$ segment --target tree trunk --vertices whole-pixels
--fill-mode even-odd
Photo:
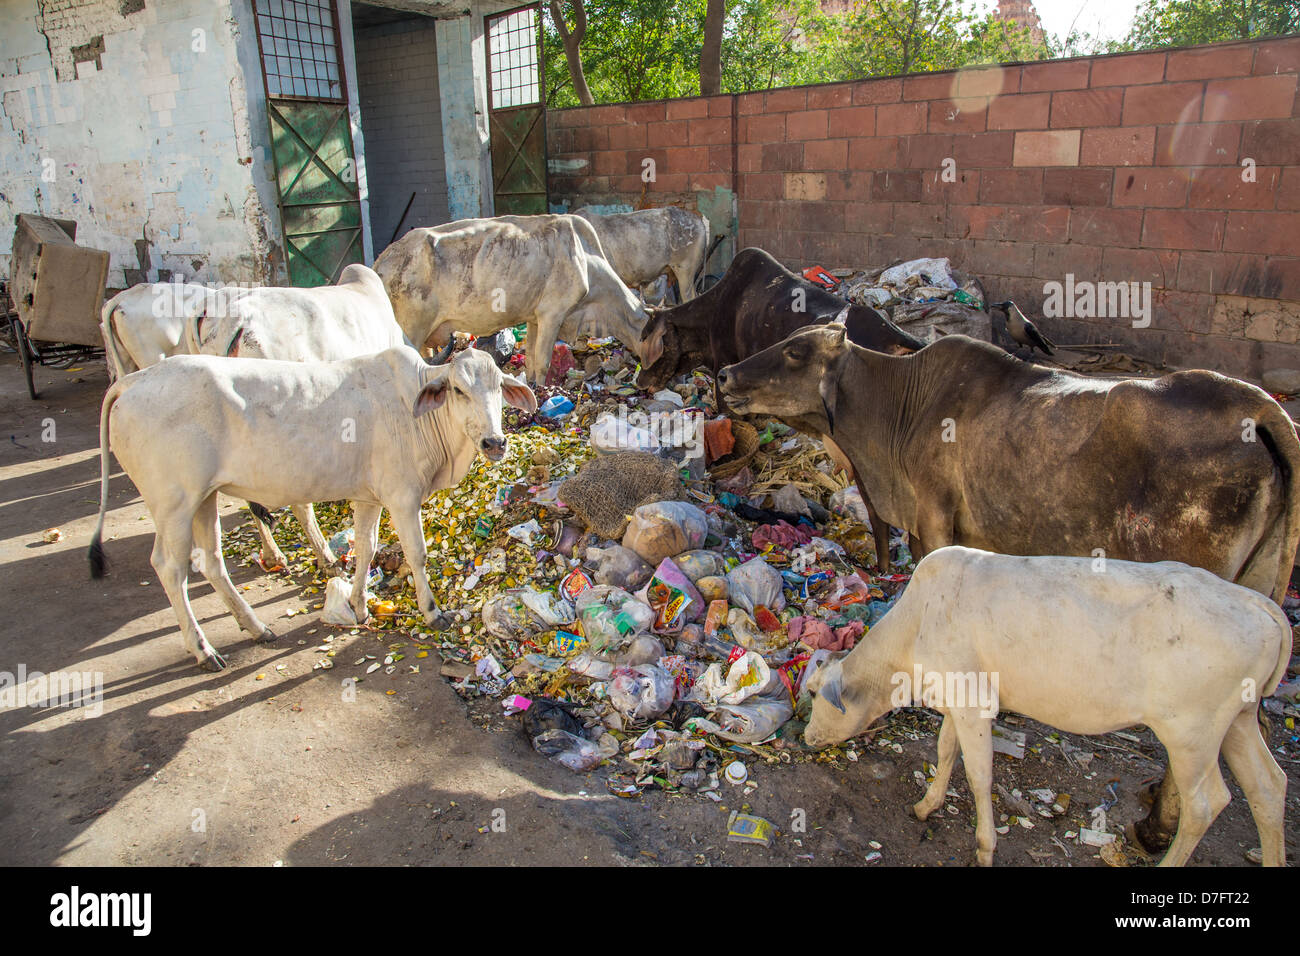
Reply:
[[[701,50],[699,67],[701,96],[718,95],[721,91],[721,42],[726,9],[726,0],[707,0],[703,45]]]
[[[567,63],[574,86],[575,92],[583,106],[594,105],[594,100],[587,83],[581,59],[580,44],[584,38],[587,25],[584,0],[570,0],[574,11],[575,19],[574,28],[570,30],[564,18],[560,0],[550,0],[549,5],[553,20],[564,47]]]

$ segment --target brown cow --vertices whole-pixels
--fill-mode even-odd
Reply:
[[[835,324],[805,329],[717,375],[720,392],[737,412],[767,414],[831,435],[848,457],[881,518],[920,537],[920,552],[952,544],[1020,555],[1089,555],[1148,562],[1176,559],[1283,601],[1300,537],[1300,447],[1294,425],[1278,403],[1257,387],[1208,371],[1181,371],[1153,380],[1100,380],[1021,362],[989,344],[954,334],[910,356],[891,357],[854,346]],[[1149,819],[1139,825],[1139,836],[1152,849],[1166,843],[1176,829],[1177,803],[1169,775]]]

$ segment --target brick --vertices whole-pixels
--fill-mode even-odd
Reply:
[[[928,120],[928,128],[930,132],[979,132],[985,129],[988,100],[982,97],[934,100],[929,103]]]
[[[737,170],[741,172],[756,172],[761,171],[762,153],[762,144],[746,144],[737,147]]]
[[[764,113],[766,109],[766,92],[754,92],[737,95],[737,114],[743,116]]]
[[[968,238],[976,239],[1005,238],[1003,222],[1007,212],[1007,207],[992,205],[954,205],[947,206],[947,232],[950,237],[963,239]]]
[[[1005,167],[1011,165],[1013,157],[1015,133],[1007,131],[955,135],[952,139],[952,155],[956,162],[958,169],[994,167]]]
[[[1255,47],[1256,53],[1252,72],[1257,75],[1274,74],[1300,71],[1300,37],[1293,36],[1259,43]]]
[[[811,110],[786,113],[786,122],[787,138],[791,140],[807,140],[824,139],[827,135],[827,110]]]
[[[1071,218],[1069,239],[1074,242],[1110,247],[1137,247],[1141,242],[1143,211],[1139,209],[1076,208]]]
[[[573,130],[573,142],[575,150],[582,151],[604,150],[608,148],[608,127],[578,127]]]
[[[1039,203],[1043,197],[1043,181],[1045,170],[1038,168],[1026,169],[986,169],[981,171],[979,201],[983,203]]]
[[[965,261],[965,269],[978,275],[995,275],[1030,276],[1034,275],[1034,247],[1032,243],[1010,242],[978,239],[973,242]]]
[[[1217,295],[1281,298],[1294,298],[1300,282],[1292,283],[1285,260],[1254,255],[1184,251],[1180,255],[1177,282],[1179,290]]]
[[[1227,224],[1222,248],[1226,252],[1242,252],[1264,254],[1283,252],[1292,253],[1296,250],[1295,238],[1300,234],[1300,212],[1249,212],[1235,211],[1227,214]]]
[[[809,142],[805,145],[804,154],[804,167],[811,170],[843,170],[847,165],[848,141],[844,139],[818,140]]]
[[[1184,82],[1128,87],[1125,92],[1122,121],[1124,126],[1195,122],[1200,119],[1203,99],[1203,84],[1198,82]]]
[[[825,173],[813,173],[807,172],[793,173],[787,172],[784,178],[784,197],[789,200],[806,200],[815,201],[825,199],[827,192],[827,177]]]
[[[1179,254],[1175,251],[1143,249],[1130,250],[1106,248],[1103,252],[1102,271],[1103,281],[1150,282],[1156,289],[1169,288],[1176,282]]]
[[[723,96],[711,97],[708,101],[709,116],[714,117],[731,117],[734,98],[728,95]]]
[[[598,175],[616,175],[623,174],[627,168],[627,160],[626,153],[622,151],[601,151],[593,154],[591,170]]]
[[[772,200],[784,198],[784,175],[780,173],[756,173],[741,175],[740,180],[741,196],[745,199],[768,199]]]
[[[1117,207],[1128,206],[1155,207],[1184,207],[1187,201],[1187,180],[1185,172],[1180,169],[1158,168],[1132,168],[1117,171],[1114,176],[1113,204]]]
[[[958,172],[952,181],[948,181],[943,178],[943,171],[937,169],[923,171],[922,182],[922,202],[940,204],[975,204],[979,202],[980,182],[980,172],[974,169]]]
[[[1020,131],[1015,133],[1014,166],[1070,166],[1079,164],[1080,148],[1080,130],[1062,130],[1058,131]]]
[[[697,98],[670,100],[666,105],[666,120],[703,118],[708,116],[708,100]]]
[[[1212,121],[1247,119],[1268,119],[1292,116],[1296,100],[1297,74],[1278,74],[1209,81],[1205,96],[1205,120]]]
[[[935,134],[912,136],[903,139],[900,159],[901,165],[911,168],[933,169],[939,167],[945,159],[952,158],[954,137],[950,135]]]
[[[1088,129],[1083,131],[1080,160],[1082,166],[1117,166],[1150,165],[1153,160],[1156,136],[1156,127],[1152,126],[1115,129]]]
[[[826,86],[812,87],[807,90],[807,108],[812,109],[822,109],[848,106],[852,105],[853,88],[851,84],[846,83]]]
[[[1122,115],[1123,93],[1122,89],[1091,89],[1075,91],[1061,91],[1052,94],[1051,117],[1052,128],[1112,126],[1118,125]]]
[[[1001,96],[992,100],[989,105],[986,122],[988,130],[1041,129],[1048,127],[1051,99],[1051,93],[1035,93]]]
[[[899,166],[902,151],[900,138],[877,136],[868,138],[856,138],[849,141],[849,168],[872,170]]]
[[[851,202],[846,204],[845,217],[845,227],[849,232],[870,233],[891,233],[893,228],[893,204],[886,202]]]
[[[1243,181],[1244,170],[1236,167],[1219,168],[1198,168],[1190,171],[1191,181],[1188,204],[1193,208],[1225,209],[1270,210],[1274,208],[1276,194],[1282,178],[1282,169],[1278,167],[1256,167],[1253,172],[1253,181]]]
[[[1022,65],[1020,92],[1051,91],[1069,89],[1083,89],[1089,85],[1090,60],[1084,59],[1037,62]]]
[[[853,87],[852,100],[853,105],[873,105],[899,102],[902,97],[902,78],[885,78],[856,82]]]
[[[639,125],[623,125],[608,128],[608,144],[611,149],[623,149],[647,146],[647,127]]]
[[[1196,166],[1227,164],[1236,165],[1241,134],[1241,123],[1205,123],[1160,127],[1157,131],[1155,162],[1161,165]]]
[[[743,142],[750,144],[785,141],[786,135],[786,114],[778,113],[746,117],[740,121],[739,126],[740,135]]]
[[[802,110],[806,108],[807,96],[806,90],[801,88],[769,91],[766,96],[765,111],[770,112],[797,110]]]
[[[733,169],[732,149],[729,144],[721,146],[713,146],[708,148],[708,172],[714,172],[724,171],[729,172]]]
[[[1252,45],[1244,45],[1212,46],[1170,51],[1164,79],[1171,81],[1244,76],[1251,72],[1255,50]]]
[[[1166,57],[1165,53],[1141,53],[1137,54],[1116,55],[1099,57],[1093,60],[1090,77],[1090,85],[1094,87],[1139,85],[1161,82],[1164,78]]]
[[[842,169],[827,172],[827,199],[833,201],[860,201],[870,196],[872,176],[871,171]]]
[[[738,211],[739,221],[744,228],[774,229],[779,227],[779,203],[769,201],[741,200],[738,205]]]
[[[658,102],[638,103],[629,104],[625,110],[625,119],[630,122],[642,124],[665,120],[667,104],[663,101]]]
[[[802,143],[764,144],[762,151],[762,169],[766,171],[789,170],[797,170],[803,168],[803,156],[804,148]]]
[[[1101,275],[1102,249],[1098,247],[1066,243],[1047,242],[1035,244],[1034,275],[1044,278],[1053,278],[1061,282],[1066,274],[1073,274],[1077,281],[1097,281]]]
[[[730,188],[733,181],[730,172],[698,172],[690,174],[689,181],[689,188],[694,191],[711,191],[717,188]]]
[[[1110,169],[1075,168],[1051,168],[1043,171],[1042,195],[1044,203],[1072,206],[1104,206],[1110,204],[1112,183],[1115,177]]]
[[[679,120],[677,121],[655,122],[647,125],[647,138],[650,145],[663,147],[687,145],[689,141],[689,121]]]
[[[876,108],[871,106],[858,106],[829,110],[828,115],[828,135],[837,136],[871,136],[875,134],[876,122]]]
[[[842,230],[845,203],[829,203],[807,200],[790,200],[780,204],[781,229],[809,232]],[[787,186],[791,177],[787,176]],[[824,194],[824,176],[822,185]]]
[[[729,118],[689,119],[689,140],[692,145],[702,145],[730,143],[731,139],[731,123]]]
[[[709,150],[705,147],[675,147],[667,149],[667,160],[660,165],[660,169],[673,173],[707,172],[709,165]],[[629,151],[628,156],[628,173],[640,171],[642,155],[636,151]]]
[[[996,97],[1019,92],[1021,71],[1019,67],[967,67],[958,71],[952,91],[953,98],[976,97]]]
[[[1290,166],[1284,170],[1281,182],[1276,195],[1276,209],[1281,210],[1288,210],[1293,211],[1300,210],[1300,166]]]
[[[876,112],[876,135],[907,135],[925,132],[927,118],[927,104],[914,102],[878,106]]]
[[[898,202],[913,202],[920,200],[922,191],[921,174],[920,170],[888,170],[879,172],[873,177],[872,188],[872,199],[887,200]]]
[[[922,203],[900,203],[894,208],[894,234],[930,237],[942,237],[945,233],[945,206]]]
[[[1294,165],[1300,153],[1300,122],[1286,120],[1249,122],[1243,124],[1243,135],[1240,153],[1240,159],[1251,158],[1258,164],[1277,165]]]
[[[1142,239],[1143,245],[1150,248],[1205,250],[1214,251],[1223,247],[1225,218],[1223,213],[1212,213],[1204,211],[1170,210],[1149,209],[1145,212]],[[1252,213],[1236,215],[1260,215]]]
[[[955,76],[951,72],[908,75],[903,78],[902,98],[907,101],[928,100],[951,97],[955,84]]]

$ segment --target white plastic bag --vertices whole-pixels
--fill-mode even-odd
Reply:
[[[781,574],[761,557],[756,557],[729,572],[726,577],[730,602],[753,616],[756,606],[761,605],[776,613],[785,607]]]
[[[655,664],[643,664],[632,667],[621,667],[615,670],[607,690],[610,703],[625,716],[636,721],[654,719],[666,711],[672,704],[675,693],[675,684],[672,674]]]
[[[651,431],[633,426],[609,413],[605,413],[599,417],[590,430],[590,445],[599,454],[611,454],[623,451],[656,451],[661,446],[658,439]]]
[[[351,593],[351,583],[339,575],[329,579],[326,588],[326,597],[321,617],[323,623],[349,627],[356,626],[358,622],[350,603]]]
[[[761,692],[768,684],[772,676],[770,667],[761,655],[753,651],[748,651],[731,664],[724,673],[724,664],[711,663],[695,684],[692,696],[711,710],[721,704],[736,705]]]

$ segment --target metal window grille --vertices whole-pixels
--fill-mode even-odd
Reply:
[[[540,103],[538,51],[537,7],[528,7],[512,11],[489,21],[490,80],[493,109],[509,108]]]
[[[268,96],[275,98],[304,98],[322,101],[343,101],[345,97],[342,83],[337,29],[332,0],[255,0],[259,42]]]

